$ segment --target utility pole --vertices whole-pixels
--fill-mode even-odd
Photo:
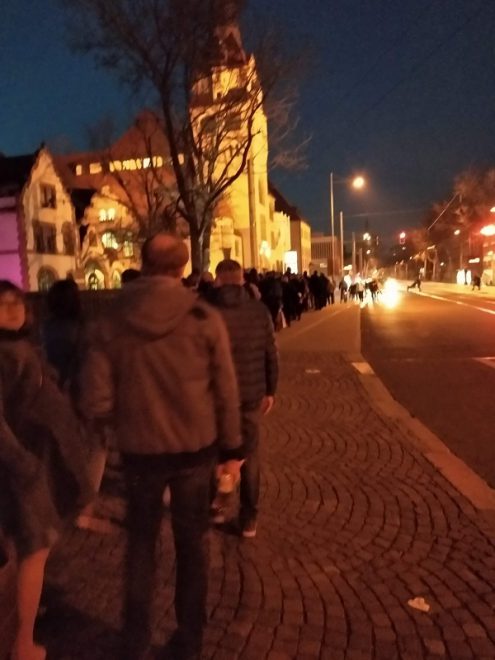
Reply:
[[[356,271],[356,241],[355,232],[352,232],[352,268],[353,274],[355,277]]]
[[[335,222],[334,199],[334,184],[333,171],[330,174],[330,209],[331,231],[331,270],[332,278],[334,278],[335,268],[335,247],[334,243],[335,235]]]

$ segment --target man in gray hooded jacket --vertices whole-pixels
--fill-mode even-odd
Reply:
[[[118,447],[122,454],[128,493],[128,546],[125,615],[125,658],[145,658],[150,642],[150,609],[154,572],[155,547],[161,520],[163,490],[169,484],[171,492],[171,515],[176,551],[177,570],[175,604],[178,628],[170,643],[174,658],[198,658],[200,653],[205,613],[207,585],[209,490],[212,469],[219,452],[225,470],[238,479],[240,467],[240,422],[238,388],[226,329],[220,315],[182,285],[181,280],[188,257],[187,246],[178,239],[166,234],[159,234],[145,243],[142,250],[143,276],[127,286],[119,296],[111,317],[102,322],[99,341],[90,352],[83,375],[82,410],[90,420],[112,417],[115,426]]]

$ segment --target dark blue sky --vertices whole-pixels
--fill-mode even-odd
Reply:
[[[389,233],[420,222],[423,209],[436,200],[448,197],[454,175],[472,165],[495,164],[495,60],[493,42],[495,31],[495,1],[485,0],[252,0],[262,13],[268,11],[277,22],[285,43],[310,44],[315,63],[301,87],[300,112],[304,131],[313,135],[306,172],[274,175],[289,200],[300,208],[316,230],[328,227],[328,179],[330,170],[341,176],[363,171],[369,179],[369,189],[359,197],[347,194],[344,186],[335,188],[337,210],[343,208],[349,217],[348,228],[360,229],[364,220],[351,218],[357,214],[368,214],[372,229]],[[44,140],[60,149],[85,148],[85,127],[105,114],[115,114],[123,127],[138,107],[108,73],[96,70],[90,57],[71,54],[66,45],[63,14],[54,0],[3,0],[0,36],[0,152],[11,155],[34,150]]]

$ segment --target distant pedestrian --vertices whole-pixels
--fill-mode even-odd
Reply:
[[[259,428],[262,415],[269,413],[273,405],[278,379],[278,357],[273,326],[270,316],[263,304],[250,298],[243,286],[243,275],[241,265],[234,260],[226,260],[219,263],[216,269],[217,287],[211,302],[220,309],[228,329],[239,386],[241,405],[241,422],[244,463],[241,469],[240,496],[240,512],[239,519],[241,532],[244,537],[253,538],[256,534],[260,481],[259,444]],[[223,511],[216,511],[216,522],[224,522]]]
[[[411,289],[417,288],[421,293],[421,275],[419,272],[413,282],[409,285],[407,287],[407,292]]]
[[[339,283],[340,300],[341,304],[347,302],[348,292],[348,285],[345,279],[343,277]]]
[[[288,326],[290,327],[291,323],[297,319],[300,319],[301,315],[299,296],[297,285],[291,277],[287,274],[282,277],[282,292],[283,296],[282,303],[283,313]]]
[[[207,271],[202,273],[199,282],[197,289],[199,294],[203,299],[207,299],[212,290],[214,286],[214,276],[209,272]]]
[[[83,377],[83,409],[91,420],[114,417],[117,446],[122,455],[128,498],[128,545],[126,566],[123,657],[133,660],[144,658],[151,642],[151,608],[155,566],[154,560],[162,513],[162,496],[167,485],[171,492],[171,517],[176,553],[175,609],[178,627],[167,647],[173,660],[200,658],[206,611],[208,556],[209,496],[212,471],[219,451],[224,472],[238,479],[240,474],[239,448],[241,444],[238,388],[225,325],[219,313],[180,284],[189,255],[186,245],[178,238],[165,234],[159,234],[145,242],[142,250],[143,276],[120,293],[111,317],[102,322],[99,340],[90,351]]]
[[[42,343],[47,359],[56,370],[60,387],[67,389],[77,399],[77,388],[78,376],[85,348],[86,330],[78,286],[73,279],[66,279],[55,282],[47,293],[46,300],[48,315],[42,327]]]
[[[76,409],[79,409],[80,391],[80,374],[88,348],[90,330],[84,318],[79,290],[74,280],[67,279],[55,282],[47,293],[46,300],[48,316],[42,327],[42,343],[47,360],[56,370],[59,386],[69,394]],[[86,432],[91,438],[87,459],[90,484],[97,493],[100,489],[105,469],[107,454],[105,429],[86,428]],[[81,513],[75,521],[78,527],[100,532],[104,523],[94,516],[95,503],[91,502]]]
[[[473,275],[472,280],[472,290],[473,292],[476,288],[479,290],[481,290],[481,278],[480,276],[476,274],[477,275]]]
[[[365,287],[363,282],[361,278],[358,278],[356,282],[356,291],[360,304],[364,303],[364,299]]]
[[[260,283],[261,300],[269,310],[275,329],[281,329],[282,325],[283,325],[282,320],[283,315],[282,311],[283,295],[283,289],[281,279],[273,272],[271,272],[266,274],[265,278]]]

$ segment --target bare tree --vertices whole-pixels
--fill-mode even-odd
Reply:
[[[156,208],[161,218],[177,218],[185,224],[190,237],[193,266],[201,270],[208,267],[211,232],[217,204],[239,176],[246,170],[257,135],[265,129],[259,120],[261,108],[268,105],[279,83],[290,76],[292,62],[272,48],[273,41],[265,38],[260,40],[256,58],[246,55],[241,43],[238,22],[244,3],[240,0],[73,0],[69,10],[74,18],[73,43],[79,50],[93,54],[99,64],[112,70],[136,93],[145,93],[159,112],[161,129],[167,144],[167,169],[172,175],[165,183],[155,167],[141,168],[151,209]],[[293,100],[287,98],[277,106],[282,134],[290,132]],[[122,172],[116,172],[122,188],[129,190],[131,185]],[[141,213],[136,215],[147,227],[155,225],[156,217],[143,218]],[[300,156],[294,152],[291,165],[299,164]]]

